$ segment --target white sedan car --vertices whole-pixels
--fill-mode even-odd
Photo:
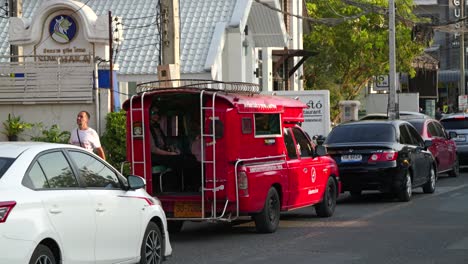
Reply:
[[[161,263],[172,251],[167,230],[167,221],[159,200],[148,195],[144,189],[145,182],[141,177],[133,176],[124,177],[111,166],[97,156],[80,148],[69,145],[31,142],[0,142],[0,263],[16,264],[93,263]]]

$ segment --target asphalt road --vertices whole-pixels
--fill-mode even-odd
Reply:
[[[227,224],[187,223],[180,234],[174,234],[170,237],[173,248],[173,256],[166,262],[171,264],[180,263],[280,263],[334,264],[365,263],[394,264],[400,263],[423,264],[468,264],[468,171],[464,170],[459,178],[449,178],[444,175],[440,175],[434,194],[423,194],[422,188],[414,189],[411,202],[401,203],[388,196],[375,192],[365,192],[361,199],[353,199],[344,193],[339,199],[335,214],[330,218],[319,218],[312,207],[302,209],[282,214],[279,230],[272,234],[257,234],[252,222],[232,226]]]

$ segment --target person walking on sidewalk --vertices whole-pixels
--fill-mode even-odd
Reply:
[[[105,154],[100,142],[99,136],[96,131],[88,126],[88,123],[90,118],[90,114],[86,111],[80,111],[77,116],[77,122],[78,128],[73,129],[70,133],[71,133],[69,143],[73,145],[79,146],[85,149],[90,152],[95,151],[98,156],[105,160]]]

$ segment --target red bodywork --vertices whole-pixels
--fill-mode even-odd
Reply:
[[[132,166],[132,174],[143,176],[147,183],[147,191],[160,199],[168,218],[207,219],[227,218],[242,215],[250,215],[261,211],[264,206],[268,191],[272,187],[277,188],[281,201],[281,210],[288,210],[316,204],[321,201],[329,177],[333,177],[339,190],[341,188],[336,163],[328,156],[307,156],[307,151],[299,149],[298,138],[306,138],[308,146],[313,150],[313,144],[307,134],[303,132],[299,125],[304,120],[303,111],[307,106],[299,101],[284,97],[245,93],[232,93],[194,88],[174,88],[151,91],[133,97],[124,103],[124,108],[127,112],[127,131],[134,133],[127,133],[127,157]],[[167,192],[159,191],[157,175],[152,173],[150,145],[151,137],[148,124],[150,106],[156,103],[162,105],[160,109],[168,108],[167,113],[177,113],[177,120],[198,120],[202,120],[201,128],[205,145],[204,154],[204,177],[200,179],[200,184],[204,186],[201,192],[187,192],[183,190]],[[256,135],[256,124],[263,113],[274,118],[279,115],[278,134],[272,135]],[[213,129],[213,112],[216,120],[216,133],[222,130],[222,135],[216,138],[209,135]],[[286,134],[292,140],[287,147],[284,138]],[[194,208],[205,208],[198,212]],[[198,104],[195,98],[202,98]],[[181,132],[178,136],[183,137],[185,133]],[[186,173],[182,177],[192,177]],[[200,206],[202,199],[204,203]]]
[[[457,151],[456,144],[453,139],[449,138],[448,134],[438,120],[430,119],[424,119],[420,125],[413,124],[421,135],[424,140],[432,140],[432,145],[428,148],[433,155],[436,161],[437,165],[437,172],[440,173],[448,171],[453,169],[453,167],[457,165]],[[408,121],[412,122],[411,120]]]

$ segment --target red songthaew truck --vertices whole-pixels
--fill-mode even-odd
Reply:
[[[279,225],[280,212],[314,205],[318,216],[329,217],[334,213],[336,202],[341,186],[336,163],[328,156],[324,147],[315,145],[299,125],[303,122],[303,109],[307,107],[303,102],[286,97],[263,95],[259,94],[257,84],[233,83],[199,80],[172,80],[141,84],[138,92],[123,104],[127,114],[127,155],[132,174],[139,175],[146,179],[147,191],[160,199],[167,216],[170,232],[180,231],[184,221],[230,221],[253,218],[258,232],[274,232]],[[160,164],[151,152],[151,145],[155,135],[151,131],[151,110],[155,105],[159,110],[160,120],[159,124],[169,145],[198,162],[200,166],[185,168],[182,163],[174,169]]]

